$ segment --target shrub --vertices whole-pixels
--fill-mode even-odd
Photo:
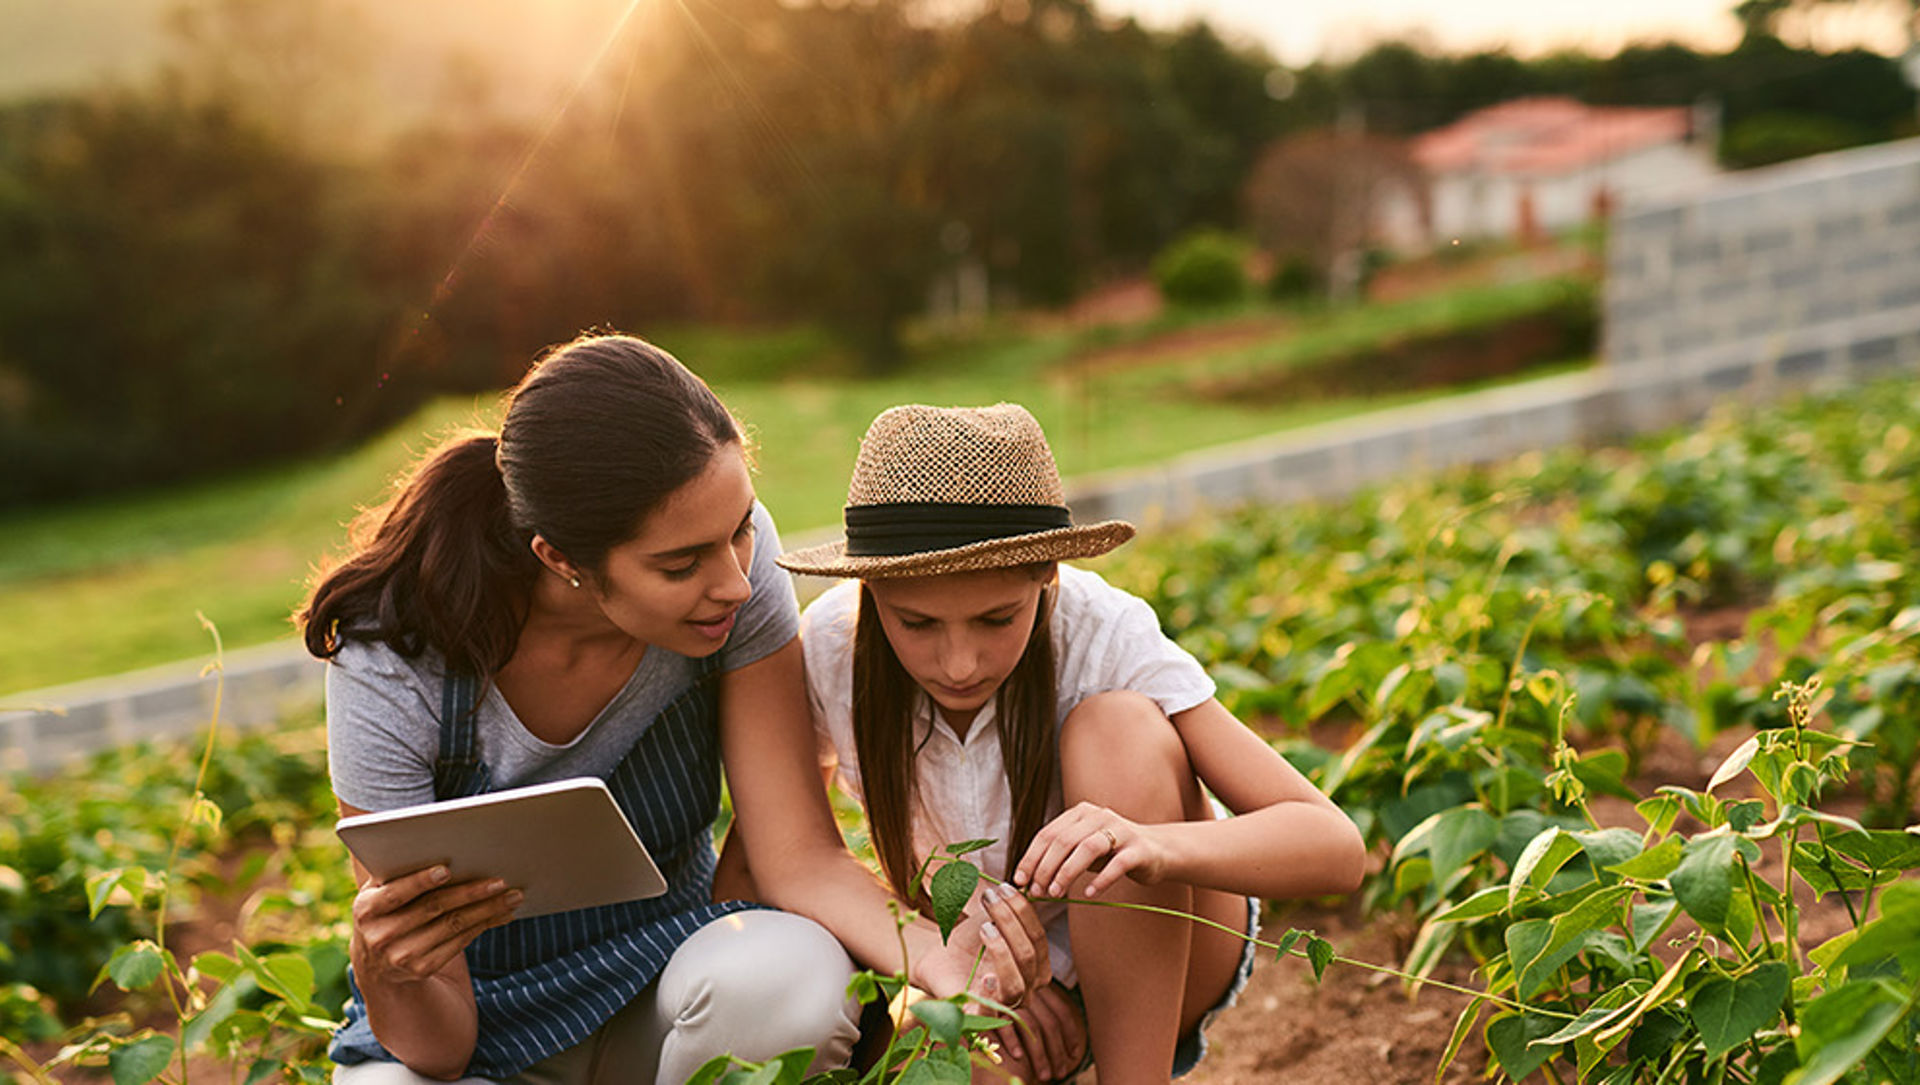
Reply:
[[[1238,300],[1247,293],[1248,281],[1245,269],[1248,246],[1242,240],[1221,232],[1204,230],[1191,233],[1174,242],[1155,258],[1152,269],[1155,281],[1162,295],[1169,304],[1195,306],[1218,305]]]

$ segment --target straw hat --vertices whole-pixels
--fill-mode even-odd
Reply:
[[[777,562],[792,572],[829,577],[884,578],[996,569],[1032,563],[1091,557],[1106,553],[1130,539],[1135,528],[1121,520],[1074,526],[1051,451],[1037,421],[1021,406],[1005,403],[980,408],[941,408],[915,404],[890,408],[875,419],[861,443],[844,512],[846,540],[784,554]]]

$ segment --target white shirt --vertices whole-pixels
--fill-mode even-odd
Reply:
[[[1163,634],[1153,611],[1144,601],[1110,585],[1093,572],[1060,565],[1058,590],[1050,625],[1055,654],[1057,706],[1056,729],[1082,700],[1097,693],[1127,690],[1153,698],[1169,716],[1203,704],[1214,696],[1215,686],[1197,660]],[[931,699],[921,695],[914,722],[916,780],[912,820],[913,854],[916,862],[944,844],[990,837],[996,843],[968,857],[997,878],[1006,874],[1013,802],[1004,770],[995,701],[987,701],[962,740],[948,727],[934,725]],[[828,590],[807,607],[800,621],[808,684],[824,764],[834,764],[840,788],[858,800],[863,794],[851,716],[853,686],[852,653],[859,598],[857,581],[846,581]],[[1075,983],[1064,903],[1040,905],[1055,976],[1068,985]],[[1057,774],[1046,806],[1049,819],[1064,809]]]

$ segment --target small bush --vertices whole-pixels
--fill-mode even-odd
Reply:
[[[1297,252],[1286,255],[1277,260],[1267,283],[1268,297],[1278,301],[1290,301],[1304,299],[1320,291],[1324,286],[1320,272],[1308,256]]]
[[[1244,241],[1219,231],[1195,231],[1172,243],[1155,258],[1152,269],[1156,283],[1164,299],[1170,304],[1194,306],[1218,305],[1238,300],[1246,295],[1248,284],[1245,263],[1249,249]]]

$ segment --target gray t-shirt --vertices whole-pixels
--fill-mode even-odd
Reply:
[[[335,796],[348,805],[373,812],[433,800],[433,765],[437,756],[444,664],[436,652],[408,660],[383,643],[347,640],[327,668],[326,693],[330,773]],[[662,709],[693,684],[696,660],[650,645],[629,680],[580,735],[565,745],[550,744],[530,734],[490,682],[477,712],[479,747],[496,789],[582,776],[603,777],[618,765]],[[777,531],[768,510],[756,503],[754,548],[748,575],[753,590],[720,654],[719,667],[728,671],[756,662],[788,644],[797,634],[797,604],[791,580],[773,561],[781,551]]]

